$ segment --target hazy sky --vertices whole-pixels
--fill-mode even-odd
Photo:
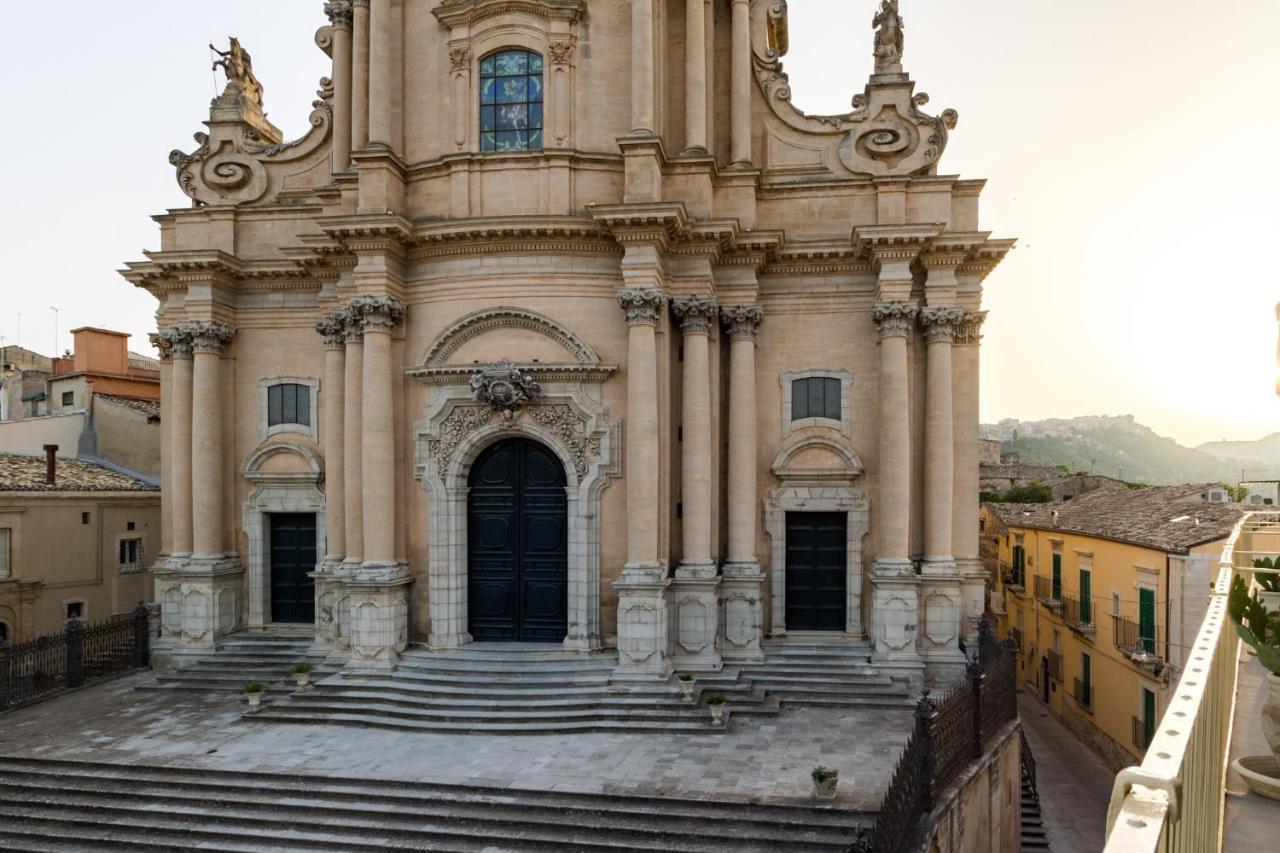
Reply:
[[[982,415],[985,420],[1127,413],[1184,443],[1258,437],[1280,429],[1280,405],[1273,391],[1279,271],[1270,250],[1280,238],[1280,172],[1271,160],[1280,135],[1280,63],[1274,58],[1280,6],[1276,0],[901,0],[906,26],[906,67],[937,111],[952,106],[961,113],[941,170],[987,180],[983,227],[1021,244],[987,282]],[[252,53],[271,118],[291,137],[303,133],[317,81],[329,68],[311,35],[323,21],[321,0],[220,0],[216,3],[133,0],[123,4],[68,0],[52,15],[45,3],[14,4],[8,13],[10,40],[0,59],[0,108],[8,129],[0,138],[9,201],[0,213],[6,239],[4,284],[0,286],[0,336],[23,344],[48,353],[54,342],[54,305],[60,309],[58,347],[70,346],[69,328],[90,323],[131,332],[133,349],[146,351],[155,300],[124,282],[114,271],[159,243],[150,215],[186,204],[166,159],[171,148],[192,149],[214,89],[206,45],[235,33]],[[796,105],[810,112],[844,112],[870,72],[872,0],[791,0],[789,72]]]

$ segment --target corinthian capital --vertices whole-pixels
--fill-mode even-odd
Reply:
[[[404,316],[406,308],[403,302],[393,297],[382,295],[358,295],[351,299],[347,307],[353,322],[360,325],[364,333],[380,331],[390,332]]]
[[[952,342],[958,326],[964,319],[965,313],[962,309],[951,307],[929,306],[921,310],[920,317],[921,324],[925,329],[925,337],[928,342]]]
[[[333,0],[324,4],[324,10],[332,25],[339,28],[351,28],[353,24],[352,3],[348,0]]]
[[[656,288],[623,288],[618,290],[617,295],[628,325],[646,324],[651,325],[656,325],[660,313],[666,303],[666,297]]]
[[[710,324],[718,314],[718,306],[713,298],[706,296],[684,296],[673,298],[671,307],[673,312],[680,321],[682,329],[685,335],[696,334],[708,335],[710,331]]]
[[[199,320],[186,322],[178,329],[190,339],[190,347],[197,353],[207,353],[220,354],[233,337],[236,331],[235,327],[222,322],[207,320]]]
[[[722,323],[732,339],[755,339],[758,328],[763,318],[763,307],[758,304],[740,304],[721,307],[720,314]]]
[[[987,317],[987,311],[966,312],[963,319],[956,327],[955,344],[978,344],[982,339],[981,328]]]
[[[158,352],[161,361],[167,361],[171,359],[173,354],[177,335],[176,330],[169,328],[162,328],[157,331],[149,334],[149,339],[152,345]]]
[[[874,321],[879,325],[881,337],[902,336],[909,337],[920,309],[917,302],[912,301],[879,302],[873,307],[872,316]]]
[[[346,311],[338,310],[314,319],[314,326],[317,332],[325,338],[325,345],[329,348],[343,348],[346,339],[348,322],[348,317]]]

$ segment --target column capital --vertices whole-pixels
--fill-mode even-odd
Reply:
[[[389,333],[404,316],[406,309],[405,303],[393,297],[384,295],[357,295],[348,302],[347,309],[352,323],[359,326],[364,333],[384,331]]]
[[[673,312],[680,321],[682,330],[685,335],[699,334],[704,335],[709,335],[711,322],[718,316],[719,308],[713,297],[706,296],[680,296],[672,299],[671,306]]]
[[[910,337],[914,322],[920,310],[918,303],[914,301],[877,302],[872,311],[872,318],[879,325],[881,337],[901,336]]]
[[[343,348],[347,336],[348,320],[346,312],[340,309],[318,317],[313,320],[314,329],[325,338],[326,348],[334,349]]]
[[[656,325],[659,314],[667,302],[666,298],[658,288],[621,288],[616,293],[628,325]]]
[[[336,28],[351,29],[353,24],[353,6],[351,0],[332,0],[324,4],[324,11],[332,26]]]
[[[371,0],[352,0],[351,4],[354,10],[356,8],[361,8],[368,9]]]
[[[192,350],[197,353],[205,353],[220,354],[236,333],[236,327],[218,321],[206,320],[198,320],[185,323],[178,328],[184,336],[189,338]]]
[[[754,340],[763,317],[763,307],[758,304],[739,304],[720,307],[720,315],[722,324],[729,333],[731,339],[749,339]]]
[[[465,72],[469,70],[472,52],[469,44],[456,44],[448,47],[448,56],[451,72]]]
[[[956,326],[955,343],[968,345],[981,343],[981,328],[987,317],[988,311],[965,312],[963,319]]]
[[[924,327],[926,340],[930,343],[942,342],[949,343],[953,341],[959,324],[965,319],[965,312],[959,308],[943,306],[928,306],[920,310],[920,323]]]
[[[158,352],[160,361],[165,362],[171,360],[176,341],[176,333],[174,329],[168,328],[162,328],[149,334],[149,340],[152,345]]]

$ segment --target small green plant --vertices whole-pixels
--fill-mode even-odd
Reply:
[[[837,775],[836,771],[832,771],[824,766],[820,765],[814,768],[811,772],[811,777],[814,783],[821,784]]]
[[[721,694],[716,694],[707,698],[706,702],[710,706],[719,706],[724,705],[726,701],[726,697]]]
[[[1251,592],[1244,578],[1238,575],[1233,578],[1228,600],[1229,617],[1242,640],[1256,651],[1258,659],[1269,672],[1280,676],[1280,611],[1268,612],[1262,600],[1255,592]]]
[[[1255,579],[1262,588],[1269,592],[1280,592],[1280,571],[1274,572],[1261,572],[1255,573]],[[1280,558],[1262,557],[1254,559],[1253,564],[1254,568],[1280,569]]]
[[[249,682],[244,686],[243,691],[245,695],[262,693],[264,689],[262,684],[257,682]]]
[[[694,681],[693,676],[687,673],[679,673],[677,677],[679,681],[685,682]]]
[[[313,665],[304,662],[293,665],[289,671],[290,675],[308,674],[313,671]]]

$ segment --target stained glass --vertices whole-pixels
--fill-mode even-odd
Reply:
[[[543,137],[543,59],[538,54],[523,50],[507,50],[485,57],[480,64],[480,150],[486,152],[503,152],[541,149]]]

